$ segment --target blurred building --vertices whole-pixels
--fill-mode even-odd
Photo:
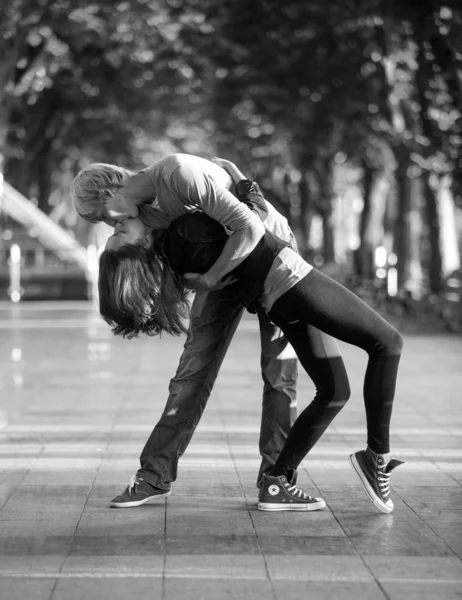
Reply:
[[[90,252],[75,239],[73,234],[59,225],[4,181],[3,193],[0,203],[0,299],[24,300],[87,299],[91,297],[95,288],[96,268],[96,247],[90,247]]]

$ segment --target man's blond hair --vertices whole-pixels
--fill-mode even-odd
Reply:
[[[80,216],[86,220],[95,223],[103,220],[105,199],[112,196],[113,192],[120,190],[129,176],[133,175],[133,172],[115,165],[103,163],[92,163],[80,171],[74,179],[70,187],[70,193],[75,207]]]

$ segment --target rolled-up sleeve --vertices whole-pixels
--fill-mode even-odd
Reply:
[[[230,233],[247,227],[253,223],[257,223],[261,220],[246,205],[242,203],[228,190],[217,186],[211,177],[204,173],[199,173],[192,167],[185,165],[180,165],[171,175],[171,187],[187,206],[200,208],[205,213],[223,225]]]

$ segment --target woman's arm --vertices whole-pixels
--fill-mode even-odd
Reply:
[[[265,221],[268,216],[268,208],[265,200],[257,183],[246,178],[234,163],[225,159],[214,157],[213,162],[227,171],[230,175],[236,187],[236,194],[240,202],[244,203],[264,221]]]

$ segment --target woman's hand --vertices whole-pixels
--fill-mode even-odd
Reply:
[[[207,279],[207,274],[191,273],[185,273],[183,276],[185,282],[185,286],[197,291],[201,290],[204,291],[217,291],[234,283],[238,280],[231,275],[227,275],[217,282],[214,283]]]

